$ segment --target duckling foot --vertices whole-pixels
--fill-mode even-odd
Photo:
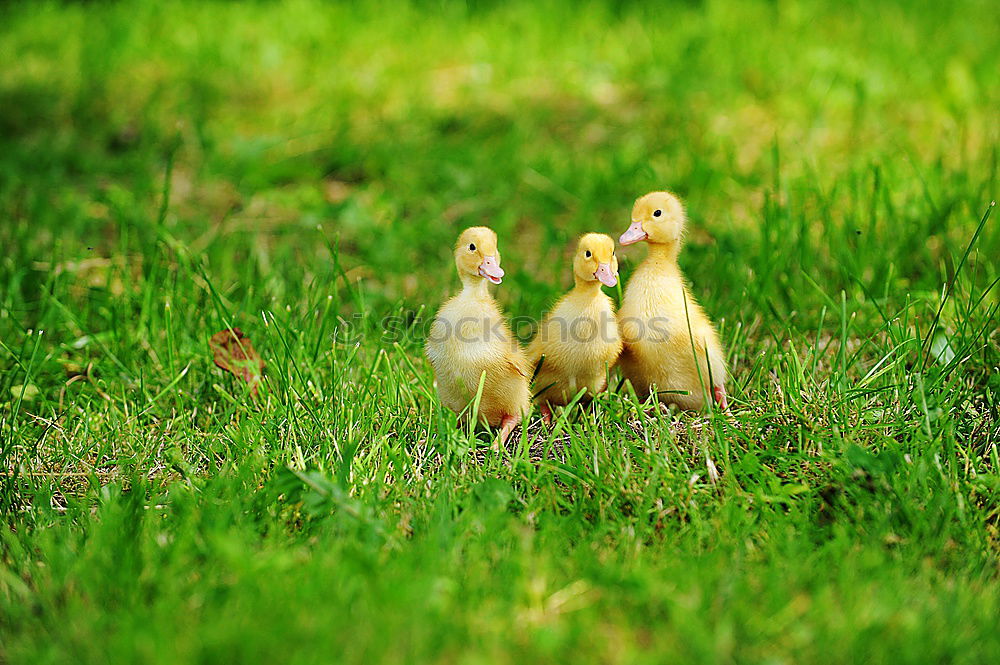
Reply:
[[[713,396],[716,403],[721,410],[728,413],[729,409],[727,397],[724,386],[713,386]]]
[[[547,403],[541,405],[540,410],[541,415],[543,424],[547,427],[551,425],[552,415],[551,409]]]
[[[520,419],[513,415],[507,415],[502,418],[500,433],[500,444],[505,445],[507,440],[514,429],[520,421]]]

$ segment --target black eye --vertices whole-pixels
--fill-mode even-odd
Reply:
[[[476,247],[474,243],[470,243],[469,248],[470,251],[475,251],[476,249]]]
[[[589,258],[593,255],[592,254],[590,250],[587,250],[585,254],[586,257]]]
[[[655,210],[653,213],[654,218],[655,217],[657,217],[661,216],[662,212],[661,210]]]

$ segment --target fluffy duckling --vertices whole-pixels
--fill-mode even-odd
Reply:
[[[637,268],[627,284],[619,317],[624,347],[619,363],[625,378],[629,379],[640,398],[647,397],[651,388],[655,384],[661,403],[674,404],[683,409],[698,410],[705,408],[706,393],[724,410],[728,408],[725,386],[727,378],[723,349],[714,326],[689,291],[677,262],[686,223],[686,215],[680,200],[669,192],[652,192],[636,200],[631,215],[631,224],[619,241],[624,246],[646,240],[649,247],[648,256]]]
[[[488,288],[488,284],[500,284],[505,272],[501,269],[496,234],[487,227],[471,227],[461,234],[454,249],[455,263],[462,282],[462,290],[442,305],[435,318],[426,345],[426,353],[433,367],[437,389],[443,404],[458,413],[466,408],[476,395],[483,372],[485,377],[478,418],[485,424],[500,428],[501,442],[505,442],[510,433],[531,407],[527,363],[524,353],[514,338]]]
[[[621,353],[622,344],[611,298],[602,291],[601,286],[613,287],[617,285],[618,263],[613,239],[606,235],[591,233],[580,237],[573,264],[575,287],[560,299],[543,319],[538,332],[528,349],[528,358],[533,368],[541,364],[534,382],[535,400],[540,405],[543,418],[547,423],[551,417],[551,406],[567,404],[584,387],[587,391],[585,398],[591,398],[606,387],[607,373]]]

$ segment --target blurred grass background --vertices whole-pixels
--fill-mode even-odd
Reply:
[[[123,232],[138,244],[165,231],[212,255],[295,257],[300,270],[316,273],[330,259],[321,237],[339,236],[345,269],[367,266],[372,290],[388,299],[424,297],[412,276],[439,292],[452,282],[447,250],[458,230],[471,223],[489,222],[502,234],[518,282],[502,296],[516,298],[525,287],[551,288],[566,244],[581,231],[617,231],[635,195],[668,186],[685,197],[695,224],[686,269],[719,299],[720,315],[771,297],[782,310],[805,309],[803,272],[834,293],[860,278],[870,291],[940,287],[943,257],[967,240],[996,183],[996,27],[988,3],[935,8],[878,2],[832,8],[804,3],[568,4],[313,4],[293,4],[43,5],[30,11],[6,10],[3,85],[6,198],[20,205],[9,240],[28,222],[79,230],[60,239],[67,259],[121,250]],[[170,208],[159,232],[153,223],[168,154],[175,154]],[[280,297],[281,283],[264,265],[243,276],[246,285]],[[768,229],[764,206],[780,206],[790,221]],[[40,233],[34,253],[51,251]],[[983,243],[998,241],[991,227]]]
[[[467,2],[11,3],[0,7],[0,450],[4,461],[0,660],[11,662],[120,661],[565,662],[765,662],[986,662],[998,656],[998,400],[1000,377],[996,317],[1000,232],[994,218],[979,224],[996,194],[1000,121],[1000,22],[993,2]],[[634,197],[664,187],[684,198],[692,221],[681,264],[728,346],[737,418],[645,421],[623,393],[551,433],[524,433],[513,457],[472,452],[486,437],[456,430],[431,396],[419,326],[456,285],[450,249],[459,230],[478,223],[497,229],[508,277],[496,294],[512,316],[536,318],[571,283],[568,250],[580,232],[622,233]],[[206,339],[231,324],[245,329],[268,362],[269,393],[261,405],[212,365]],[[410,336],[386,329],[386,315],[414,328]],[[643,250],[625,250],[625,278]],[[723,473],[720,484],[710,482],[706,457]],[[361,337],[335,344],[349,323]]]

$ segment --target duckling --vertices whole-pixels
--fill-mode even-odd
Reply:
[[[648,257],[636,268],[627,285],[618,318],[625,347],[619,361],[624,377],[630,380],[639,397],[644,399],[655,384],[661,403],[674,404],[685,410],[704,409],[706,393],[724,410],[729,409],[725,386],[727,375],[723,349],[713,324],[691,294],[677,262],[686,223],[686,213],[680,200],[670,192],[648,193],[636,200],[631,215],[631,224],[619,241],[624,247],[645,240],[649,246]]]
[[[432,325],[425,350],[434,370],[436,385],[442,404],[457,412],[462,412],[475,397],[484,371],[485,377],[478,413],[482,423],[500,428],[500,442],[504,443],[516,425],[531,408],[527,361],[523,351],[513,336],[488,288],[488,284],[500,284],[505,273],[501,267],[496,234],[488,227],[472,227],[464,231],[459,237],[454,250],[455,263],[462,282],[462,290],[441,306]]]
[[[581,389],[586,389],[585,399],[589,399],[606,387],[607,374],[621,353],[622,345],[612,299],[602,291],[601,286],[617,286],[618,265],[613,238],[606,235],[591,233],[580,237],[573,263],[575,287],[560,299],[543,319],[538,332],[527,350],[530,367],[538,367],[534,385],[537,392],[535,400],[540,406],[543,418],[547,423],[551,418],[551,406],[568,404]]]

